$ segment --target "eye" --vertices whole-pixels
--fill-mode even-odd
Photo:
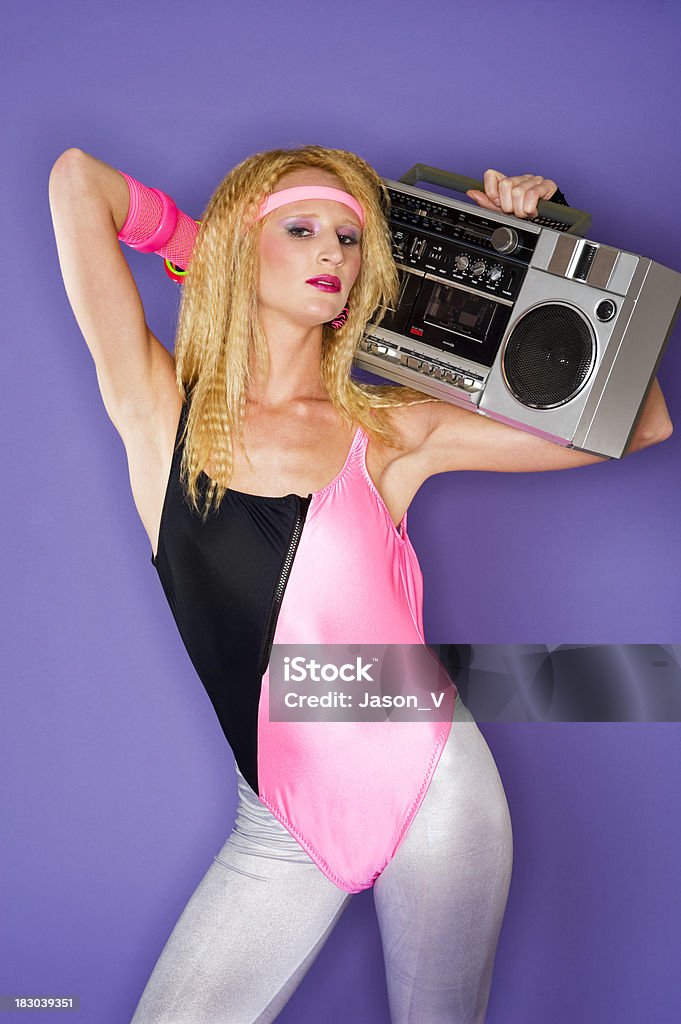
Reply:
[[[294,237],[306,237],[303,235],[297,233],[301,232],[306,232],[308,235],[312,233],[309,228],[297,225],[287,226],[287,232]],[[356,245],[359,243],[359,239],[352,235],[339,234],[339,236],[345,246]]]

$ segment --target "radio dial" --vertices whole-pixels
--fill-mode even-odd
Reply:
[[[456,257],[455,263],[456,269],[460,271],[464,271],[467,269],[469,262],[468,256],[464,255],[460,255]]]
[[[508,253],[514,251],[517,247],[519,241],[517,231],[513,228],[505,226],[501,226],[492,233],[491,239],[491,243],[495,250],[502,253]]]
[[[488,279],[491,283],[495,283],[499,281],[503,274],[502,268],[497,266],[492,268],[489,272]]]
[[[481,261],[478,261],[472,265],[471,271],[472,275],[476,277],[481,277],[485,273],[486,267],[485,263]]]

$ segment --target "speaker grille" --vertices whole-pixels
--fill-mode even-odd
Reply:
[[[550,303],[532,309],[522,317],[511,331],[503,354],[502,367],[507,385],[514,396],[525,405],[538,409],[552,408],[564,404],[577,394],[589,376],[595,357],[595,343],[590,326],[583,316],[571,307],[556,303]]]

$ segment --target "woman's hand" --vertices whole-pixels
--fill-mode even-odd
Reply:
[[[474,189],[469,190],[465,193],[480,206],[488,210],[510,214],[520,218],[529,219],[538,216],[537,203],[539,199],[550,199],[559,188],[553,180],[530,174],[507,176],[496,170],[489,169],[484,172],[484,192]]]

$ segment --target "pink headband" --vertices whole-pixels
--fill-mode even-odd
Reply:
[[[356,213],[360,220],[360,225],[364,227],[364,212],[360,203],[353,197],[344,191],[334,188],[319,186],[298,186],[281,190],[270,194],[263,202],[259,210],[256,220],[261,219],[272,211],[286,204],[306,199],[319,199],[332,200],[346,205]]]

